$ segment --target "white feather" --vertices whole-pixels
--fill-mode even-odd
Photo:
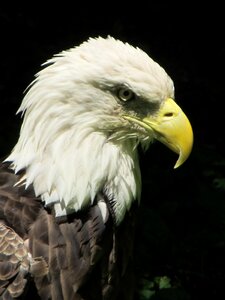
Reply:
[[[173,96],[173,83],[165,71],[144,52],[110,37],[106,39],[101,38],[91,39],[79,46],[63,52],[49,61],[44,69],[40,71],[35,80],[28,90],[18,111],[23,113],[24,117],[18,142],[7,160],[12,162],[12,168],[17,172],[26,168],[26,186],[33,185],[36,195],[41,197],[46,205],[54,205],[57,216],[64,215],[81,209],[93,202],[97,193],[104,190],[115,202],[115,214],[117,223],[121,222],[126,212],[130,208],[132,201],[140,197],[141,181],[136,147],[138,142],[148,145],[152,137],[143,132],[138,131],[122,118],[123,107],[111,90],[114,85],[125,83],[132,88],[136,94],[157,103],[161,103],[165,98]]]

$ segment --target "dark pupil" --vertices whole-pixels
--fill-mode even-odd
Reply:
[[[128,97],[130,95],[130,91],[126,90],[125,90],[123,94],[125,96],[123,97]]]

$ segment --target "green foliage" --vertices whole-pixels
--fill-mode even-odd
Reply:
[[[147,279],[142,279],[140,283],[140,288],[139,292],[140,300],[146,300],[151,299],[154,294],[159,290],[169,288],[171,287],[170,280],[167,276],[161,276],[163,277],[158,276],[154,278],[153,277],[153,281],[151,281]]]
[[[224,191],[225,191],[225,178],[215,178],[213,181],[214,184],[216,188],[220,189]]]
[[[147,279],[142,279],[140,283],[139,295],[140,299],[141,300],[147,300],[151,298],[155,293],[155,286],[154,282]]]
[[[171,281],[167,276],[163,276],[161,277],[155,277],[155,280],[154,280],[157,285],[158,285],[159,289],[163,289],[172,287],[171,286],[170,280]]]
[[[176,170],[171,170],[163,150],[155,146],[151,148],[151,155],[143,157],[144,172],[143,177],[143,190],[141,204],[139,211],[139,217],[136,257],[137,273],[140,280],[138,300],[182,300],[221,299],[225,297],[225,293],[223,288],[225,280],[225,171],[225,158],[216,150],[215,146],[199,147],[193,153],[188,163]]]
[[[190,300],[190,296],[185,291],[185,290],[178,286],[177,286],[175,282],[174,282],[172,286],[171,280],[169,277],[165,276],[155,276],[152,281],[145,278],[140,281],[139,300]]]

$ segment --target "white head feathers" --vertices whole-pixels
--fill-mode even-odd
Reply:
[[[93,202],[97,193],[102,190],[115,201],[115,213],[117,224],[122,220],[132,201],[140,196],[140,175],[138,161],[135,146],[138,135],[121,116],[124,109],[115,94],[115,87],[122,84],[131,87],[137,95],[145,96],[160,104],[168,96],[173,96],[173,83],[164,70],[145,53],[141,50],[110,37],[106,39],[101,38],[90,39],[79,46],[63,52],[49,60],[46,66],[37,76],[24,98],[19,111],[25,114],[18,142],[7,160],[12,162],[12,167],[16,172],[26,169],[25,182],[26,186],[33,184],[36,195],[41,197],[47,206],[53,204],[57,215],[63,215],[79,210]],[[143,134],[141,138],[150,140],[152,138]]]

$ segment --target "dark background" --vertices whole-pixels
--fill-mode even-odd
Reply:
[[[177,157],[163,146],[157,143],[152,146],[146,154],[140,152],[140,156],[143,179],[143,191],[139,217],[137,245],[136,249],[137,299],[222,299],[225,295],[225,176],[224,172],[225,162],[225,154],[224,97],[225,93],[224,58],[225,51],[224,36],[224,20],[223,9],[215,1],[202,4],[183,1],[178,4],[168,1],[154,1],[122,3],[111,2],[99,3],[69,3],[65,1],[52,4],[49,1],[50,8],[34,3],[25,6],[14,4],[7,8],[0,5],[0,77],[0,157],[6,156],[17,141],[21,120],[15,113],[19,106],[25,89],[40,69],[41,64],[58,52],[76,45],[90,37],[111,35],[141,48],[164,67],[175,83],[176,99],[190,119],[194,130],[195,140],[193,151],[189,159],[181,168],[174,170],[173,166]]]

